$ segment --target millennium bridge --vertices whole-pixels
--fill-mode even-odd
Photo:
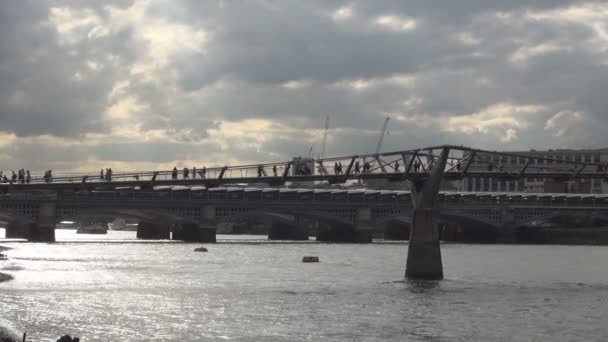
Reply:
[[[438,279],[443,277],[438,226],[440,222],[461,219],[484,224],[506,236],[519,226],[570,212],[583,212],[600,217],[606,217],[606,197],[557,194],[540,194],[536,195],[512,193],[496,194],[444,193],[439,192],[442,181],[461,179],[465,177],[493,177],[504,180],[516,180],[525,177],[535,177],[562,182],[583,178],[608,179],[607,167],[603,164],[559,160],[475,149],[459,146],[444,145],[417,149],[375,154],[315,159],[298,158],[284,162],[215,167],[192,170],[145,171],[101,175],[97,173],[43,175],[0,184],[0,219],[7,223],[7,236],[18,236],[34,241],[53,241],[56,222],[100,214],[135,218],[139,220],[138,235],[143,238],[167,238],[172,231],[173,238],[186,241],[215,241],[216,224],[238,218],[256,216],[272,222],[271,238],[303,236],[301,220],[315,221],[318,239],[324,241],[370,242],[374,225],[391,221],[403,223],[404,230],[409,226],[409,242],[406,277]],[[260,189],[222,188],[231,185],[250,185],[280,187],[289,184],[339,184],[375,180],[394,182],[409,182],[411,191],[316,191],[270,188]],[[163,191],[161,187],[183,187],[182,191]],[[517,166],[504,161],[515,159],[521,161]]]

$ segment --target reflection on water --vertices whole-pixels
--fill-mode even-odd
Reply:
[[[252,241],[208,244],[209,253],[192,252],[199,244],[137,242],[134,232],[110,232],[106,235],[84,236],[57,230],[58,244],[1,243],[14,249],[7,251],[11,259],[0,264],[0,271],[15,275],[15,280],[0,284],[1,319],[7,320],[20,331],[27,331],[33,340],[53,341],[61,334],[68,333],[83,337],[85,341],[169,341],[212,340],[261,341],[450,341],[493,340],[538,341],[601,340],[608,334],[605,315],[608,310],[608,274],[605,262],[608,258],[608,247],[573,246],[442,245],[446,281],[403,281],[406,246],[402,244],[341,245],[308,243],[288,244]],[[318,255],[321,261],[318,265],[301,263],[302,255]],[[113,241],[74,242],[81,238]]]

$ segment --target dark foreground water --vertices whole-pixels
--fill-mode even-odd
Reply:
[[[33,341],[53,341],[63,333],[79,336],[85,341],[469,341],[608,341],[608,247],[559,246],[471,245],[450,244],[441,245],[446,279],[440,282],[403,282],[406,244],[339,245],[333,244],[232,243],[208,244],[209,253],[194,253],[194,244],[129,242],[135,232],[111,232],[106,236],[77,236],[72,232],[58,231],[58,239],[68,241],[52,244],[0,243],[13,249],[6,252],[11,259],[0,263],[0,271],[14,275],[14,280],[0,284],[0,319],[19,332],[26,331]],[[118,239],[126,241],[71,242],[67,240],[82,238]],[[322,261],[317,264],[302,264],[303,255],[317,255]]]

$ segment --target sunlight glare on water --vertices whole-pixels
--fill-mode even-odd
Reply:
[[[0,284],[1,317],[36,341],[53,341],[65,333],[82,337],[84,341],[171,341],[194,340],[279,341],[410,341],[531,340],[600,340],[598,336],[608,336],[608,328],[605,324],[608,310],[608,273],[605,265],[608,255],[607,247],[480,245],[445,244],[442,249],[446,280],[439,282],[403,282],[406,245],[402,244],[363,244],[265,243],[262,237],[249,237],[243,242],[236,241],[206,245],[209,253],[197,253],[192,250],[201,245],[168,242],[150,243],[133,240],[135,232],[111,232],[107,235],[79,236],[69,231],[57,231],[58,244],[8,243],[10,260],[0,263],[0,271],[14,275],[14,280]],[[317,255],[322,262],[316,264],[303,264],[300,259],[305,255]]]

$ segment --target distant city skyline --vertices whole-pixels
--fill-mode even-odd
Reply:
[[[494,150],[594,149],[608,147],[608,96],[608,4],[598,1],[543,0],[539,1],[447,1],[443,4],[403,0],[365,1],[325,1],[177,2],[137,0],[41,2],[35,1],[0,2],[0,91],[0,169],[5,172],[18,169],[80,171],[111,167],[115,170],[164,169],[286,160],[297,155],[320,154],[326,116],[331,116],[326,156],[374,152],[384,117],[390,116],[389,133],[384,139],[383,151],[442,144],[456,144]]]

